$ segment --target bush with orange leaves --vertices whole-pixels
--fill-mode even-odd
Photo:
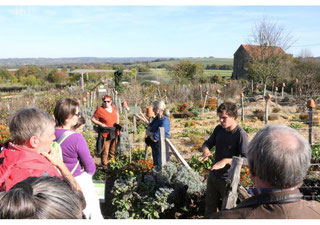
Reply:
[[[9,140],[10,140],[10,136],[9,127],[5,125],[0,125],[0,143],[3,143]]]
[[[128,170],[132,171],[136,174],[146,174],[151,173],[154,166],[152,160],[138,160],[138,161],[130,163],[127,169]]]

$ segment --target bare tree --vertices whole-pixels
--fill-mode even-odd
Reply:
[[[267,83],[271,84],[271,81],[275,81],[275,83],[284,81],[283,77],[288,77],[289,75],[288,65],[291,65],[288,61],[293,60],[291,56],[286,54],[284,50],[286,50],[291,47],[294,42],[293,38],[289,32],[286,32],[284,28],[276,23],[263,18],[260,22],[255,25],[249,38],[249,44],[252,45],[251,57],[251,61],[248,68],[248,77],[257,81],[267,84]]]

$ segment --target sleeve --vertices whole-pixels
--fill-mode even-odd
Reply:
[[[212,147],[216,145],[216,134],[218,129],[218,125],[214,130],[210,137],[204,142],[203,146],[207,146],[209,149],[210,151]]]
[[[248,139],[248,136],[246,132],[245,131],[241,131],[240,133],[239,144],[239,156],[246,158],[247,156]]]
[[[84,169],[87,173],[92,175],[95,173],[96,167],[96,166],[92,157],[90,154],[90,152],[87,144],[85,139],[84,138],[81,134],[79,134],[77,140],[77,151],[78,155],[81,165],[83,165]]]
[[[98,119],[99,119],[100,115],[100,107],[98,107],[94,113],[93,116]]]

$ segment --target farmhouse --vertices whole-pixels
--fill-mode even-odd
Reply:
[[[234,79],[247,79],[248,71],[248,67],[250,62],[261,59],[264,57],[267,57],[271,55],[278,54],[282,54],[280,55],[286,54],[280,47],[272,46],[247,45],[242,44],[237,50],[234,54],[234,61],[232,77]]]

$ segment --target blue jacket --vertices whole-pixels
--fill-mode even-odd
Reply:
[[[163,116],[162,118],[156,117],[153,120],[149,125],[150,128],[151,126],[151,130],[150,131],[154,133],[154,139],[158,141],[160,140],[159,126],[160,127],[164,127],[165,134],[165,138],[169,138],[170,134],[169,135],[170,127],[170,122],[168,118],[169,117]]]

